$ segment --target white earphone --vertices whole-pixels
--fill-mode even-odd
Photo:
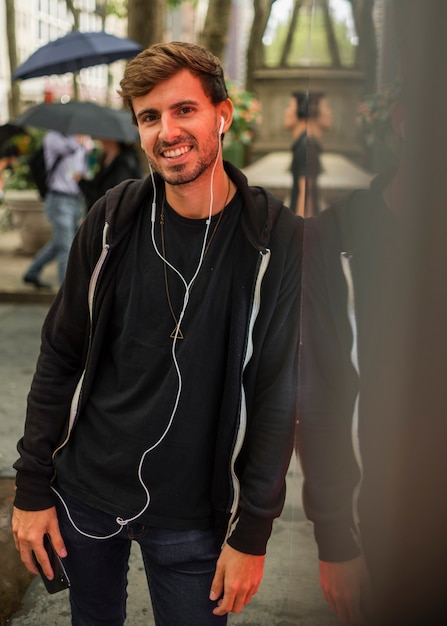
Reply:
[[[179,276],[185,289],[182,309],[179,314],[178,322],[172,344],[171,352],[178,379],[178,388],[171,414],[164,430],[157,441],[143,452],[139,462],[137,475],[139,483],[146,495],[146,500],[141,510],[131,517],[124,519],[120,516],[115,519],[118,528],[109,535],[101,536],[89,534],[78,527],[71,516],[69,509],[62,496],[53,486],[51,488],[60,500],[72,525],[81,535],[97,540],[106,540],[119,534],[123,527],[137,519],[148,509],[151,499],[150,492],[143,479],[143,467],[146,456],[159,446],[170,430],[176,414],[182,390],[183,383],[179,364],[176,353],[176,346],[182,321],[186,311],[192,286],[202,267],[206,249],[206,245],[211,222],[212,212],[214,201],[214,193],[213,186],[214,174],[221,151],[221,144],[219,140],[219,149],[214,162],[211,175],[209,211],[202,243],[199,261],[193,276],[188,282],[176,267],[171,264],[158,249],[155,238],[154,230],[156,215],[157,191],[152,167],[149,161],[149,170],[153,188],[153,198],[151,208],[151,237],[155,252],[160,259]],[[219,131],[219,138],[222,133],[226,121],[221,115]]]

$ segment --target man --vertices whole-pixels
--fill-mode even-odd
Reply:
[[[221,136],[231,126],[232,110],[219,60],[200,46],[185,43],[155,44],[130,61],[121,84],[123,99],[133,112],[152,174],[145,180],[120,183],[91,208],[74,241],[65,282],[44,324],[42,348],[30,394],[25,435],[20,442],[13,532],[24,563],[34,573],[31,554],[33,550],[48,577],[52,573],[42,546],[42,536],[48,532],[70,576],[73,624],[123,624],[125,618],[126,572],[131,538],[141,545],[157,626],[225,624],[228,612],[239,612],[258,590],[273,519],[281,513],[285,494],[285,478],[293,445],[300,287],[301,221],[261,188],[249,188],[245,176],[221,158]]]
[[[324,132],[332,127],[332,113],[327,100],[323,93],[294,92],[290,98],[288,107],[284,111],[284,128],[290,131],[293,138],[291,170],[293,179],[290,201],[290,209],[299,216],[308,217],[315,215],[319,212],[320,206],[318,183],[318,177],[322,170],[320,156],[322,151],[321,138]]]
[[[48,185],[48,191],[45,197],[45,212],[52,228],[52,238],[37,254],[26,271],[23,280],[37,288],[49,288],[49,285],[41,281],[40,274],[46,265],[56,259],[58,268],[58,282],[62,285],[65,275],[70,248],[81,218],[83,206],[83,197],[76,181],[76,177],[86,175],[87,171],[86,149],[84,137],[80,135],[66,136],[56,131],[49,131],[44,137],[44,157],[49,174]]]

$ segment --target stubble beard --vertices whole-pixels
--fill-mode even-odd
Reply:
[[[195,181],[205,172],[213,166],[218,156],[219,147],[213,145],[200,157],[195,165],[191,168],[184,164],[180,164],[176,166],[170,166],[164,167],[156,161],[148,157],[149,164],[163,179],[169,185],[175,186],[187,184]],[[194,143],[193,151],[198,144]]]

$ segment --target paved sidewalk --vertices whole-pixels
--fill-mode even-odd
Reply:
[[[289,471],[287,502],[281,518],[275,522],[266,562],[265,576],[259,593],[241,614],[230,616],[229,626],[335,626],[339,623],[329,610],[322,597],[318,582],[317,560],[311,525],[305,518],[301,506],[301,473],[294,457]],[[41,325],[56,291],[44,293],[22,284],[22,276],[30,260],[17,252],[20,242],[16,231],[0,234],[0,344],[1,348],[0,371],[0,479],[13,477],[12,464],[16,458],[16,443],[23,430],[26,400],[39,347]],[[20,610],[13,615],[9,623],[14,626],[70,626],[70,616],[67,591],[52,595],[47,593],[40,579],[36,577],[24,595]],[[142,563],[138,550],[133,549],[129,577],[129,594],[127,626],[154,626]],[[5,561],[5,553],[14,552],[10,530],[10,494],[7,509],[3,508],[0,528],[2,571],[8,566]],[[52,266],[46,269],[44,279],[56,283],[56,267]]]
[[[10,230],[5,232],[0,232],[0,303],[9,302],[29,302],[48,304],[53,300],[56,290],[39,290],[32,286],[25,284],[22,279],[25,272],[32,260],[32,256],[22,254],[21,249],[21,238],[18,230]],[[57,272],[56,261],[45,267],[40,278],[45,282],[52,285],[57,285]]]

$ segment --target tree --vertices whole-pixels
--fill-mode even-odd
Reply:
[[[154,43],[163,41],[166,7],[166,0],[128,0],[128,37],[141,44],[145,48]]]
[[[11,75],[17,67],[18,63],[17,56],[16,35],[15,26],[15,11],[14,0],[6,0],[6,25],[8,48],[10,69]],[[11,86],[11,94],[9,102],[9,109],[10,117],[13,118],[19,114],[20,110],[20,89],[18,83],[14,81]]]
[[[341,63],[337,40],[335,35],[334,26],[330,10],[329,4],[329,0],[321,0],[321,5],[323,12],[325,26],[328,46],[332,64],[333,68],[340,68],[342,64]]]
[[[299,13],[302,5],[302,0],[294,0],[293,10],[287,34],[282,53],[280,61],[280,66],[285,66],[287,61],[288,56],[292,47],[294,36],[297,30],[298,24]]]
[[[373,18],[374,0],[350,0],[352,8],[355,26],[358,38],[358,44],[356,58],[356,66],[365,72],[365,91],[371,93],[375,91],[376,85],[377,51],[377,47],[375,30]]]
[[[199,39],[200,44],[207,48],[214,54],[222,60],[227,41],[230,22],[232,4],[232,0],[209,0],[208,8],[205,21],[204,27]]]
[[[246,87],[249,91],[253,91],[253,81],[252,79],[254,71],[264,65],[264,48],[262,39],[269,20],[273,4],[277,0],[253,0],[254,15],[247,51],[247,72]]]
[[[80,14],[81,12],[79,8],[75,7],[73,0],[66,0],[67,10],[72,14],[73,18],[73,31],[78,31],[80,26]],[[73,96],[74,100],[79,100],[79,92],[78,79],[79,73],[74,71],[72,80],[73,88]]]

